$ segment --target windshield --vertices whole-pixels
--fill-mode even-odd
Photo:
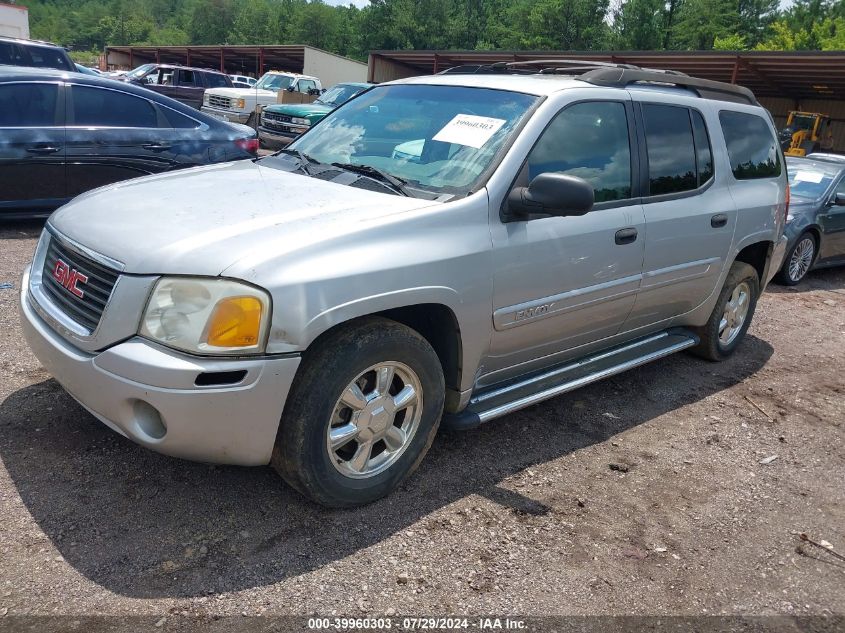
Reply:
[[[139,78],[152,69],[155,65],[150,63],[142,65],[127,73],[126,77],[135,79]]]
[[[272,91],[278,92],[289,87],[293,81],[293,77],[275,74],[265,74],[255,86],[256,89]]]
[[[406,181],[413,187],[451,193],[467,193],[490,164],[520,121],[536,101],[538,97],[506,91],[478,88],[405,84],[376,87],[326,116],[316,127],[288,146],[322,163],[339,163],[371,166]]]
[[[833,180],[834,175],[814,168],[793,162],[787,160],[787,167],[789,178],[790,193],[794,196],[815,200],[823,196]]]
[[[801,115],[794,115],[793,120],[791,126],[796,130],[813,130],[817,117],[813,116]]]
[[[333,106],[341,105],[365,89],[365,87],[339,84],[329,89],[320,97],[315,102]]]

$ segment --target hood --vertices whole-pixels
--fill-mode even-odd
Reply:
[[[224,87],[222,88],[216,88],[207,90],[206,93],[218,96],[222,96],[236,99],[253,97],[257,94],[264,97],[271,96],[276,99],[277,93],[265,90],[257,90],[253,88],[234,88]]]
[[[361,231],[389,216],[438,204],[433,201],[368,191],[262,166],[260,161],[243,160],[140,178],[110,185],[79,196],[53,214],[48,222],[60,233],[93,250],[123,263],[128,274],[182,274],[216,276],[228,268],[227,275],[239,276],[235,263],[248,257],[252,267],[266,254],[266,259],[277,258],[351,232]]]
[[[324,115],[333,109],[330,106],[314,103],[309,104],[282,104],[266,106],[265,111],[280,114],[284,114],[289,116],[305,118],[311,116],[320,115]]]

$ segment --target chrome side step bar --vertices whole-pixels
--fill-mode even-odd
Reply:
[[[585,357],[503,385],[495,386],[472,397],[466,409],[456,415],[443,416],[443,427],[457,430],[469,429],[491,420],[608,377],[615,375],[698,344],[699,338],[690,331],[682,329],[671,329],[652,335],[600,352]]]

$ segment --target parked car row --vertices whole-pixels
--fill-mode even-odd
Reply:
[[[203,98],[202,111],[223,121],[233,121],[249,125],[254,127],[256,107],[276,104],[279,92],[285,91],[309,94],[321,94],[322,84],[318,78],[311,76],[279,71],[271,71],[266,73],[250,88],[221,87],[207,90]]]
[[[315,124],[331,111],[371,87],[369,83],[342,83],[335,86],[325,92],[312,103],[300,104],[281,104],[269,105],[262,110],[260,117],[260,124],[258,130],[260,140],[263,146],[273,149],[284,147]]]

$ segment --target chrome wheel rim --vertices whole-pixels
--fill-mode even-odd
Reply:
[[[814,242],[811,237],[805,237],[796,245],[789,262],[788,272],[791,281],[796,282],[800,280],[806,275],[809,270],[813,260],[815,247]]]
[[[751,290],[749,284],[745,280],[735,287],[725,307],[719,326],[719,340],[725,346],[730,345],[739,335],[746,320],[749,310],[751,295]]]
[[[419,378],[411,368],[401,362],[385,361],[372,366],[360,373],[345,389],[335,404],[326,437],[326,446],[331,462],[338,472],[350,478],[362,479],[378,475],[396,462],[411,443],[419,426],[423,409],[423,393]]]

